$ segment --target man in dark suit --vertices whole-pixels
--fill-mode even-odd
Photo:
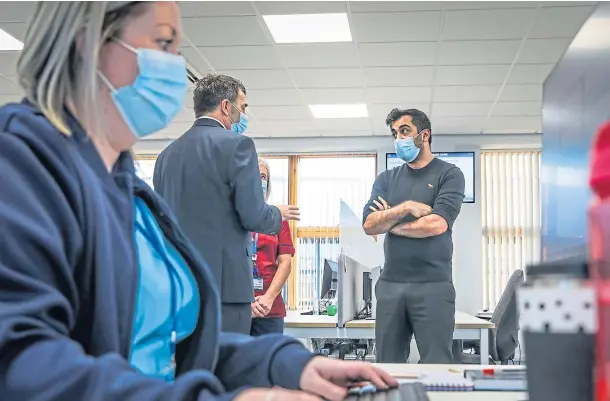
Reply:
[[[255,145],[251,138],[242,135],[247,127],[246,107],[246,90],[243,84],[232,77],[221,75],[208,75],[198,82],[193,96],[195,113],[197,118],[192,128],[166,148],[159,156],[156,162],[153,181],[155,189],[169,203],[187,236],[210,266],[219,285],[222,303],[222,329],[226,331],[249,334],[253,310],[256,306],[253,295],[252,232],[274,235],[279,232],[283,220],[298,219],[299,212],[296,206],[269,206],[264,200]]]

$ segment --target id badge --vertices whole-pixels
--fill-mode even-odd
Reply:
[[[263,279],[260,277],[255,277],[253,278],[254,290],[263,290]]]

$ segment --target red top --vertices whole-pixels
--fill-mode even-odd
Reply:
[[[591,160],[590,183],[592,190],[602,199],[606,199],[610,197],[610,121],[601,126],[594,141]]]
[[[295,251],[293,244],[289,225],[287,221],[283,221],[279,234],[274,236],[263,234],[259,234],[257,248],[257,268],[259,273],[263,279],[263,290],[254,291],[256,296],[264,295],[268,289],[278,268],[278,264],[277,260],[279,255],[294,255]],[[273,304],[270,313],[265,317],[285,317],[286,313],[284,301],[280,292]]]

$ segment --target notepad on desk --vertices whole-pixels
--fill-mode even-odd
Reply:
[[[423,384],[427,391],[440,392],[453,392],[470,391],[474,390],[474,384],[470,378],[467,378],[458,373],[448,372],[426,372],[419,375],[413,375],[407,374],[394,376],[401,382],[419,382]]]

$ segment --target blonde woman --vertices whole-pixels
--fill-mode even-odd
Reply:
[[[262,288],[255,290],[255,301],[252,305],[252,321],[250,333],[253,337],[268,334],[282,334],[286,312],[284,301],[281,292],[291,272],[291,261],[295,251],[288,221],[284,221],[278,235],[253,234],[253,243],[256,250],[255,270],[262,281]],[[271,191],[271,173],[268,163],[262,159],[258,160],[262,187],[265,201],[268,201]]]
[[[392,382],[386,374],[368,366],[315,359],[295,341],[280,336],[252,337],[221,335],[218,291],[204,257],[196,253],[175,222],[170,210],[146,184],[136,178],[129,150],[136,140],[166,127],[181,108],[187,88],[184,59],[177,54],[183,37],[178,6],[173,2],[40,2],[34,11],[18,63],[19,81],[27,97],[22,103],[0,107],[0,391],[2,401],[62,401],[66,400],[111,401],[237,401],[341,399],[350,378],[360,378],[384,385]],[[276,386],[293,390],[269,389]]]

